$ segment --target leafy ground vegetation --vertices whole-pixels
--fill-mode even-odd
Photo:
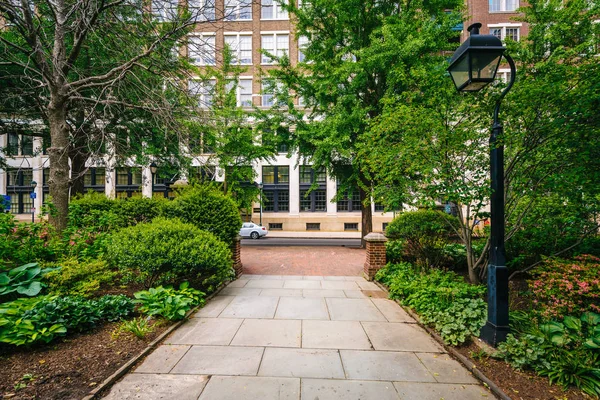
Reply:
[[[3,377],[0,387],[0,397],[21,398],[79,398],[109,375],[174,321],[183,319],[188,311],[204,304],[204,298],[233,276],[230,245],[241,224],[236,204],[216,188],[195,186],[183,189],[175,200],[135,198],[124,200],[109,200],[104,195],[88,194],[71,202],[68,227],[59,235],[47,222],[18,224],[10,214],[0,214],[0,370]]]
[[[471,339],[478,336],[487,316],[486,289],[485,285],[469,283],[464,257],[466,252],[453,233],[455,219],[439,211],[421,210],[401,214],[388,226],[387,235],[392,239],[387,245],[389,264],[378,272],[376,279],[389,288],[390,297],[411,308],[419,315],[421,322],[434,328],[448,345],[458,346],[459,350],[471,356],[495,380],[497,374],[530,375],[523,385],[535,399],[536,393],[553,398],[582,398],[578,391],[593,397],[600,397],[600,258],[587,254],[574,255],[568,259],[548,258],[526,274],[517,275],[511,282],[511,335],[493,352],[485,352],[475,346]],[[514,387],[515,379],[507,379],[508,395],[518,392]],[[532,376],[536,374],[547,379],[547,383],[559,385],[558,390]],[[524,255],[529,249],[525,242],[520,250]],[[495,367],[486,369],[492,363]]]

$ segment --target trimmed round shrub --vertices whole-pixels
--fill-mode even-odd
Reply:
[[[458,222],[455,217],[439,211],[431,210],[419,210],[402,213],[391,222],[390,222],[386,230],[386,236],[394,240],[401,240],[403,244],[403,258],[407,261],[414,262],[422,268],[431,267],[437,267],[444,261],[444,248],[453,233],[452,226],[457,226]]]
[[[242,224],[241,216],[235,202],[230,197],[215,189],[207,186],[194,186],[186,189],[177,197],[165,207],[165,216],[171,218],[178,218],[185,222],[193,224],[200,229],[210,232],[226,243],[232,243],[234,239],[238,234]]]
[[[143,223],[123,229],[111,235],[111,240],[107,247],[107,257],[110,264],[118,268],[125,282],[141,283],[148,287],[159,285],[178,285],[187,280],[194,287],[210,293],[223,282],[232,277],[233,273],[230,248],[210,232],[203,231],[193,225],[184,223],[177,219],[157,218],[150,223]]]
[[[164,208],[168,205],[169,201],[164,198],[131,197],[121,200],[116,200],[112,210],[126,223],[127,227],[128,226],[151,221],[162,214]]]

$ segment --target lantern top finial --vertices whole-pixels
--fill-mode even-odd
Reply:
[[[471,24],[467,29],[471,36],[475,35],[479,35],[480,32],[479,31],[482,26],[482,24],[480,23],[473,23],[475,24]]]

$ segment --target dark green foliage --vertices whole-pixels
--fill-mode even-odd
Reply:
[[[88,300],[81,297],[69,296],[62,297],[56,296],[48,296],[16,300],[12,302],[0,305],[0,342],[6,343],[18,346],[42,342],[48,343],[58,336],[64,335],[69,331],[83,331],[91,329],[103,321],[116,321],[125,317],[132,313],[134,306],[132,300],[122,295],[114,296],[108,295],[96,300]]]
[[[469,340],[472,335],[478,335],[481,328],[485,324],[487,307],[482,298],[486,291],[485,287],[468,284],[459,276],[454,273],[437,270],[420,271],[407,262],[397,264],[389,264],[377,273],[376,279],[389,287],[390,297],[399,300],[402,304],[413,308],[419,315],[424,323],[434,326],[446,343],[457,345]]]
[[[150,287],[156,284],[179,284],[185,281],[189,281],[206,291],[212,291],[223,282],[232,276],[232,268],[231,253],[228,246],[210,233],[200,230],[196,226],[184,223],[176,219],[157,218],[153,222],[140,224],[123,229],[113,234],[107,248],[107,256],[111,265],[119,268],[125,282],[138,282]]]
[[[459,226],[455,218],[439,211],[429,210],[417,210],[419,211],[406,212],[402,213],[389,224],[386,230],[386,236],[392,239],[402,240],[403,244],[404,259],[415,263],[423,268],[440,266],[444,259],[444,247],[453,233],[453,227]]]
[[[93,295],[104,286],[109,286],[115,283],[114,281],[117,275],[116,271],[110,268],[105,260],[100,259],[85,261],[80,261],[75,258],[69,258],[55,264],[61,267],[59,270],[48,273],[45,278],[48,283],[50,293],[60,295],[76,295],[88,297]]]
[[[37,296],[45,285],[42,282],[42,278],[51,271],[54,271],[59,268],[46,268],[42,269],[37,263],[30,263],[12,269],[6,272],[0,273],[0,297],[6,302],[6,296],[10,295],[15,296],[22,295],[32,297]]]
[[[234,201],[214,188],[207,186],[194,186],[186,189],[165,208],[165,216],[172,218],[178,218],[187,223],[193,224],[202,230],[210,232],[225,243],[232,243],[234,239],[238,235],[242,222],[239,211]]]
[[[386,243],[386,259],[388,263],[397,263],[402,261],[404,252],[404,244],[402,240],[391,240]]]
[[[509,335],[507,341],[498,346],[498,351],[494,356],[505,360],[514,367],[518,369],[533,369],[543,376],[547,376],[551,383],[556,383],[565,387],[575,386],[591,396],[599,397],[600,393],[600,370],[598,366],[600,361],[600,314],[585,312],[580,319],[572,316],[566,316],[562,322],[552,321],[538,325],[525,321],[526,314],[517,314],[518,329],[515,336]],[[529,321],[535,320],[535,315],[529,315]]]
[[[163,287],[151,288],[147,291],[142,291],[135,293],[136,302],[139,306],[140,312],[152,316],[160,316],[170,320],[176,320],[183,319],[188,311],[194,306],[203,304],[205,294],[201,291],[190,288],[186,282],[181,284],[179,290],[176,290],[171,287]]]
[[[163,210],[169,203],[168,199],[160,198],[131,197],[129,198],[114,201],[113,210],[124,223],[129,226],[144,222],[149,222],[162,214]]]

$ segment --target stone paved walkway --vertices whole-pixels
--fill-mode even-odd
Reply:
[[[359,277],[341,276],[285,276],[245,275],[225,288],[191,319],[178,329],[138,367],[113,387],[107,399],[246,400],[394,400],[405,399],[428,400],[460,400],[489,399],[494,398],[467,370],[445,353],[443,348],[433,340],[395,303],[385,298],[385,293],[375,285]]]

